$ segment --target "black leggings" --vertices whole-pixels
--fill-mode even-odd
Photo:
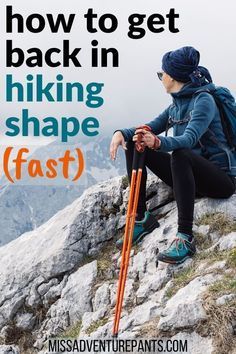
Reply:
[[[178,210],[178,231],[192,236],[192,230],[194,206],[194,201],[196,196],[204,196],[212,198],[229,198],[235,191],[235,185],[234,178],[232,178],[214,164],[203,157],[198,155],[189,149],[180,149],[176,150],[171,154],[164,152],[151,150],[147,148],[145,158],[145,165],[143,169],[137,213],[137,219],[142,218],[146,209],[146,191],[147,167],[157,176],[168,185],[172,187]],[[130,140],[127,144],[127,150],[125,150],[127,171],[130,182],[131,180],[133,155],[134,147],[134,142]]]

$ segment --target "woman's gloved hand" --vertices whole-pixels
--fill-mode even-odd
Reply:
[[[145,125],[144,125],[136,128],[135,134],[133,137],[133,141],[135,141],[136,148],[139,152],[143,152],[146,146],[151,149],[158,149],[160,146],[161,142],[156,135],[151,132],[151,128],[149,126]]]

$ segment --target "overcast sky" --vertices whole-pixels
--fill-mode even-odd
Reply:
[[[236,93],[236,48],[234,43],[236,3],[232,0],[208,2],[204,0],[193,1],[185,0],[150,0],[146,1],[140,0],[119,1],[107,0],[72,0],[68,1],[42,0],[38,1],[24,0],[16,0],[8,1],[2,0],[0,7],[0,25],[2,49],[0,55],[0,73],[1,83],[0,88],[1,110],[1,144],[8,143],[4,136],[5,119],[10,116],[20,116],[22,108],[29,108],[31,114],[43,119],[47,116],[53,116],[59,119],[63,116],[75,116],[82,120],[90,115],[98,118],[100,122],[100,135],[112,134],[113,129],[132,126],[147,122],[155,117],[170,103],[171,97],[165,93],[161,83],[157,78],[156,72],[161,66],[161,58],[165,52],[187,45],[191,45],[197,48],[201,54],[201,65],[208,67],[216,84],[226,86]],[[103,107],[96,109],[87,109],[84,103],[5,103],[5,75],[12,73],[16,81],[24,82],[27,74],[43,74],[45,82],[55,81],[56,74],[63,74],[65,82],[80,82],[85,86],[92,81],[105,83],[102,95],[105,101]],[[82,48],[79,58],[83,67],[57,68],[48,67],[31,69],[25,66],[16,69],[6,68],[5,57],[5,39],[12,39],[15,46],[26,50],[35,45],[44,51],[51,47],[61,48],[63,39],[69,39],[71,48],[76,47]],[[37,12],[43,15],[50,13],[54,14],[63,13],[67,15],[75,13],[76,17],[70,34],[64,34],[61,29],[58,34],[51,34],[47,24],[43,33],[35,34],[30,33],[26,30],[24,34],[17,34],[15,25],[13,34],[6,34],[5,23],[5,5],[12,5],[14,12],[22,14],[26,17],[33,13]],[[176,26],[181,30],[177,33],[169,33],[168,25],[164,25],[165,31],[161,33],[151,33],[147,28],[146,21],[140,26],[146,29],[146,36],[141,39],[130,39],[127,35],[129,25],[128,16],[134,13],[146,14],[148,18],[151,14],[158,13],[166,15],[172,7],[181,16],[176,21]],[[119,52],[120,68],[91,68],[90,58],[91,42],[94,39],[98,40],[100,47],[115,47]],[[105,13],[113,13],[118,19],[118,28],[114,33],[108,34],[100,32],[87,34],[84,15],[89,8],[93,8],[95,13],[101,16]],[[45,140],[38,139],[33,144],[38,144]],[[27,138],[26,143],[32,142],[32,138]]]

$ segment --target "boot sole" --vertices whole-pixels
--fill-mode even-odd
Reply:
[[[159,254],[157,258],[157,260],[165,263],[174,264],[180,264],[187,260],[187,259],[192,258],[194,254],[192,255],[185,256],[183,259],[179,260],[173,260],[163,257]]]

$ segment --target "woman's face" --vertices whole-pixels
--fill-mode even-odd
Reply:
[[[167,93],[171,93],[175,86],[175,81],[172,77],[167,74],[168,73],[163,72],[162,81],[163,85],[165,88],[167,92]]]
[[[182,88],[184,85],[184,83],[177,81],[174,79],[169,75],[165,72],[158,72],[158,76],[161,81],[162,81],[163,85],[168,93],[172,93],[179,92]]]

